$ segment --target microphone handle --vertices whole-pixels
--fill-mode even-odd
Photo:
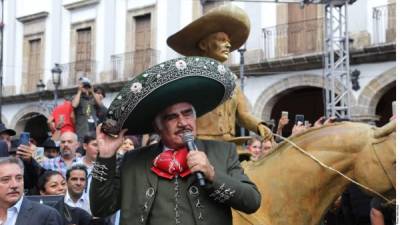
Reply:
[[[198,171],[194,173],[196,174],[195,175],[198,183],[200,187],[204,187],[206,186],[206,182],[204,176],[204,174],[202,172]],[[196,145],[195,145],[194,141],[188,141],[187,144],[188,149],[191,151],[196,151],[198,150]]]

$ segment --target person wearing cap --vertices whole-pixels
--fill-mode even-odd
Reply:
[[[11,148],[11,137],[16,135],[16,133],[13,129],[9,129],[2,123],[0,123],[0,140],[2,140],[6,142],[8,147],[9,152]]]
[[[96,126],[99,122],[98,114],[98,110],[102,110],[104,106],[103,106],[101,102],[100,95],[95,94],[94,89],[89,79],[85,77],[81,77],[79,80],[79,85],[78,90],[76,94],[72,100],[72,105],[74,109],[76,134],[78,135],[78,139],[82,144],[84,135],[90,132],[94,132]]]
[[[250,31],[250,21],[247,15],[242,9],[231,4],[225,4],[210,11],[206,14],[191,23],[167,39],[167,44],[177,52],[185,56],[204,56],[216,59],[222,63],[228,59],[229,53],[239,48],[245,43]],[[197,131],[198,137],[205,139],[230,141],[235,138],[235,124],[237,123],[249,130],[254,132],[267,139],[272,139],[272,133],[265,122],[253,116],[243,91],[237,86],[232,97],[212,111],[197,119]]]
[[[168,61],[150,68],[127,83],[117,95],[108,110],[108,118],[102,126],[97,128],[97,139],[99,150],[99,155],[92,171],[93,178],[90,191],[91,209],[94,216],[104,217],[120,209],[121,213],[120,225],[137,224],[157,225],[188,224],[207,224],[232,225],[231,208],[248,213],[254,213],[260,206],[261,196],[255,184],[248,179],[240,165],[234,144],[210,140],[201,140],[196,138],[196,118],[212,110],[220,104],[230,98],[235,86],[233,75],[227,67],[212,59],[203,57],[186,57]],[[124,134],[135,135],[156,132],[162,138],[159,143],[130,151],[125,154],[119,172],[116,172],[116,153],[123,140]],[[186,142],[193,138],[199,151],[188,151]],[[198,171],[203,174],[205,182],[202,186],[197,177]]]
[[[44,149],[44,154],[46,158],[51,159],[49,158],[54,158],[58,156],[59,156],[60,150],[58,145],[49,137],[44,141],[42,145]]]

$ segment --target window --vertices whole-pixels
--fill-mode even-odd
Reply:
[[[133,74],[137,74],[141,72],[149,67],[152,60],[151,37],[151,14],[146,14],[144,15],[134,17],[135,23],[135,49],[133,65],[134,65]]]
[[[33,39],[28,41],[28,67],[27,74],[26,91],[31,92],[37,91],[36,90],[36,84],[41,78],[42,71],[41,64],[41,39]]]
[[[92,38],[91,29],[92,28],[88,27],[87,28],[79,29],[76,30],[77,34],[77,40],[76,38],[77,43],[76,48],[76,56],[75,73],[82,73],[84,74],[92,72],[91,60],[92,46]]]

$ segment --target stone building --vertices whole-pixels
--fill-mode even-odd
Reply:
[[[58,103],[64,96],[75,94],[77,81],[82,75],[90,78],[95,85],[101,84],[107,91],[106,106],[110,103],[124,82],[152,65],[180,56],[166,45],[166,38],[205,12],[216,6],[226,2],[209,0],[117,0],[113,1],[101,0],[4,0],[4,42],[3,93],[1,118],[6,125],[20,132],[24,130],[29,131],[39,140],[43,140],[47,134],[46,118],[54,105],[53,96],[54,88],[51,71],[56,63],[61,65],[62,71]],[[252,26],[250,36],[246,44],[244,90],[255,114],[266,121],[277,120],[282,110],[289,111],[291,120],[297,114],[304,114],[307,120],[313,121],[324,113],[323,98],[324,79],[323,74],[324,8],[321,4],[302,7],[298,4],[281,4],[261,2],[228,1],[243,8],[250,16]],[[351,53],[351,71],[359,72],[359,81],[360,89],[352,92],[352,119],[359,121],[375,122],[379,125],[386,123],[391,114],[391,103],[395,98],[395,0],[359,0],[349,7],[349,29],[352,42]],[[239,55],[235,50],[229,62],[232,68],[239,74]],[[45,91],[38,92],[36,85],[40,79],[46,84]]]

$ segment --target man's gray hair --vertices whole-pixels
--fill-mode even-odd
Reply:
[[[24,169],[24,165],[21,159],[11,156],[9,157],[0,157],[0,165],[9,164],[15,164],[19,166],[23,173]]]
[[[60,137],[60,138],[68,134],[71,134],[74,140],[77,141],[78,141],[78,137],[76,133],[71,131],[67,131],[63,133]]]
[[[158,113],[154,120],[154,125],[158,130],[162,130],[163,129],[161,121],[162,112],[160,113]],[[192,109],[194,116],[194,118],[197,118],[196,111],[194,107],[193,106],[192,104]]]

